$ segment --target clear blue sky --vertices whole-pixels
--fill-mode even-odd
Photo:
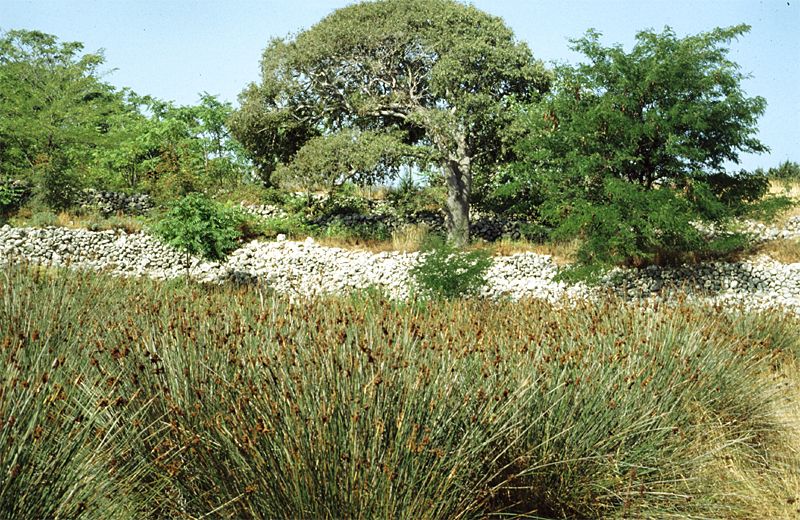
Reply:
[[[137,92],[187,105],[197,102],[199,93],[205,91],[234,102],[245,84],[258,79],[260,54],[272,36],[283,36],[307,28],[333,10],[354,2],[343,0],[0,0],[0,29],[36,29],[56,35],[63,41],[82,41],[89,52],[104,48],[109,75],[105,79],[118,86],[128,86]],[[800,0],[495,0],[474,0],[473,5],[503,18],[521,40],[527,41],[536,56],[545,61],[577,62],[580,57],[569,50],[569,38],[580,37],[590,26],[604,34],[604,43],[630,46],[638,29],[671,27],[681,36],[717,27],[746,23],[752,26],[751,33],[732,45],[732,58],[754,77],[743,84],[748,94],[764,96],[770,104],[760,123],[760,138],[773,150],[768,155],[742,157],[742,168],[769,167],[787,159],[800,162]]]

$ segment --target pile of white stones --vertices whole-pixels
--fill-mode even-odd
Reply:
[[[300,296],[310,296],[370,287],[379,288],[396,299],[408,296],[410,284],[408,270],[419,260],[419,253],[354,251],[322,246],[310,238],[300,242],[281,240],[273,242],[252,241],[232,253],[224,263],[207,262],[186,256],[145,233],[128,234],[121,231],[95,232],[55,227],[40,229],[3,226],[0,230],[0,261],[17,258],[34,263],[102,271],[121,276],[147,276],[157,279],[174,278],[185,274],[187,264],[193,277],[204,282],[262,282],[279,292]],[[736,303],[758,308],[784,307],[800,313],[800,263],[782,264],[763,256],[752,261],[732,263],[714,263],[676,268],[649,267],[641,270],[614,270],[598,288],[555,281],[558,267],[550,256],[531,253],[495,257],[482,296],[490,298],[541,298],[553,301],[587,298],[613,292],[627,298],[669,300],[680,292],[688,297],[723,303]]]

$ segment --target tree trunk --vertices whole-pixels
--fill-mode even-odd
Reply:
[[[449,155],[445,165],[445,178],[447,189],[446,214],[446,223],[449,242],[458,247],[462,247],[468,244],[470,231],[469,202],[472,184],[471,158],[468,154],[464,139],[459,139],[456,153]]]

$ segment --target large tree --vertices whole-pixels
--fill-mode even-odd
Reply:
[[[549,87],[548,75],[540,62],[534,60],[526,44],[516,41],[511,30],[498,18],[452,0],[380,0],[361,3],[337,10],[316,25],[289,40],[273,40],[263,55],[261,85],[250,85],[241,96],[242,106],[231,122],[235,136],[256,156],[257,163],[268,172],[281,163],[288,163],[308,141],[318,150],[329,149],[319,142],[344,131],[357,143],[361,134],[372,143],[378,131],[395,137],[396,147],[385,140],[386,154],[374,154],[379,161],[373,166],[385,169],[387,164],[431,162],[441,167],[448,192],[446,211],[449,238],[459,246],[469,239],[469,206],[474,176],[490,172],[508,158],[508,148],[504,146],[503,131],[511,123],[510,107],[514,101],[532,101]]]
[[[696,222],[724,223],[727,218],[747,209],[748,205],[764,193],[765,179],[746,175],[726,175],[726,163],[738,162],[740,152],[765,152],[767,147],[756,138],[758,120],[767,105],[762,97],[748,97],[741,86],[745,76],[730,58],[728,44],[750,29],[743,25],[680,38],[669,27],[660,33],[642,30],[630,52],[619,45],[602,46],[599,33],[592,31],[573,42],[573,49],[584,54],[587,60],[575,67],[560,67],[553,90],[542,103],[530,106],[525,118],[531,134],[520,142],[516,174],[530,182],[521,184],[539,190],[543,213],[563,238],[579,235],[585,239],[580,258],[587,263],[643,263],[719,246],[709,239]]]

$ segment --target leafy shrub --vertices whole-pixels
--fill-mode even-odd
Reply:
[[[437,299],[453,299],[465,296],[476,295],[486,283],[486,274],[492,263],[489,253],[483,250],[463,251],[443,240],[432,236],[420,254],[420,261],[410,269],[409,273],[422,297]]]
[[[223,260],[229,252],[236,248],[240,233],[239,226],[244,218],[239,210],[226,207],[209,199],[202,194],[194,193],[186,196],[171,205],[168,211],[154,228],[156,235],[169,244],[186,253],[186,268],[189,269],[190,255],[196,255],[211,260]]]
[[[20,181],[12,179],[0,180],[0,217],[6,217],[10,214],[18,210],[27,200],[31,194],[31,189],[29,185]]]
[[[290,238],[300,238],[304,236],[312,235],[314,230],[313,226],[308,225],[300,215],[294,214],[290,214],[284,217],[274,217],[261,219],[259,225],[259,230],[261,235],[270,239],[274,238],[279,234],[283,234]]]
[[[369,204],[366,198],[362,196],[357,186],[351,183],[346,183],[333,192],[326,198],[322,200],[320,208],[323,215],[330,216],[361,215],[365,214],[369,212]]]
[[[282,207],[287,204],[288,200],[292,197],[286,191],[273,187],[261,189],[261,196],[260,201],[265,204],[275,205]]]

